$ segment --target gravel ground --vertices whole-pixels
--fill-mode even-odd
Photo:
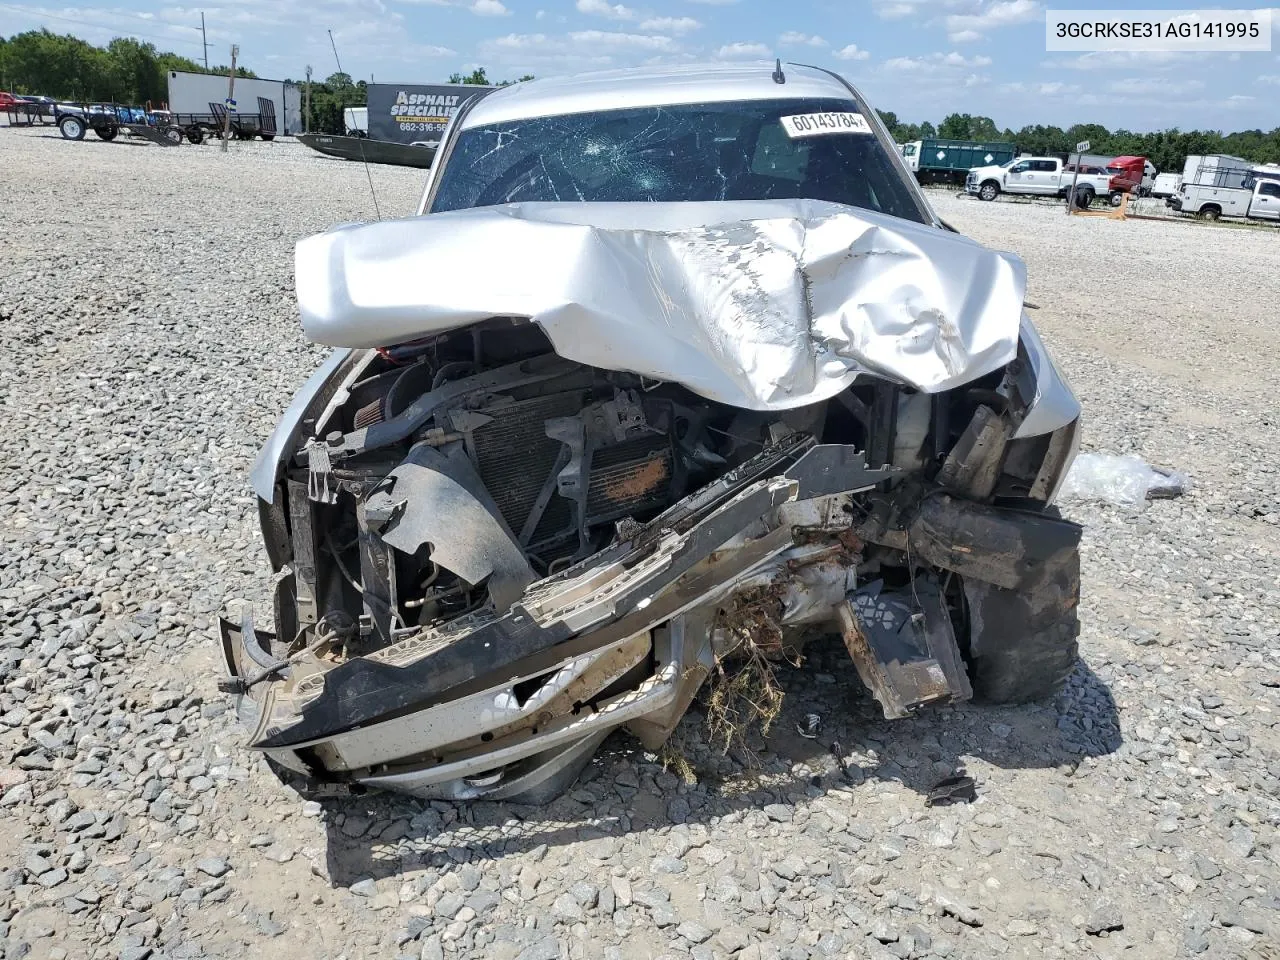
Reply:
[[[570,794],[546,808],[430,803],[389,796],[303,802],[246,752],[215,684],[213,617],[241,597],[266,609],[268,575],[245,473],[277,414],[323,352],[300,339],[291,290],[291,244],[303,235],[372,213],[364,168],[318,157],[292,142],[191,148],[60,140],[54,131],[1,130],[0,402],[10,427],[0,441],[0,895],[0,958],[281,957],[707,958],[1272,957],[1280,931],[1280,643],[1280,459],[1274,305],[1280,301],[1280,247],[1270,233],[1171,223],[1069,219],[1050,206],[981,203],[932,193],[940,212],[963,231],[1027,259],[1036,320],[1086,404],[1085,447],[1183,468],[1196,482],[1190,496],[1133,511],[1093,502],[1065,505],[1086,526],[1082,663],[1056,702],[1016,709],[947,709],[891,725],[879,719],[838,643],[818,646],[804,669],[786,674],[787,708],[754,778],[707,746],[695,712],[676,737],[698,780],[691,785],[618,736]],[[411,211],[423,172],[372,167],[383,214]],[[978,780],[978,802],[926,809],[924,790],[960,763]],[[796,737],[793,720],[813,710],[826,720],[819,742]],[[827,750],[838,739],[849,775]]]

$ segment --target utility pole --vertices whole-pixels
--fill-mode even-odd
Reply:
[[[230,138],[231,122],[231,114],[235,110],[234,97],[234,84],[238,51],[238,45],[231,45],[231,61],[229,71],[229,83],[227,101],[225,105],[225,113],[224,128],[221,151],[225,153],[228,148],[228,142]]]
[[[310,133],[311,103],[311,89],[312,67],[308,64],[305,71],[306,77],[305,97],[304,120],[304,132]]]
[[[205,70],[208,71],[208,52],[207,37],[205,29],[205,21],[204,12],[201,10],[201,23],[204,64]]]

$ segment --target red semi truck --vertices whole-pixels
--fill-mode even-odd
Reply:
[[[1137,196],[1149,195],[1156,176],[1156,169],[1152,163],[1143,156],[1125,156],[1115,157],[1107,166],[1107,170],[1111,175],[1108,192],[1112,206],[1119,206],[1123,194],[1128,193]]]

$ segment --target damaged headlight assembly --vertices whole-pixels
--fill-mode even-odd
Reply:
[[[433,798],[545,801],[567,788],[609,732],[624,728],[653,750],[670,735],[716,662],[716,624],[736,597],[768,587],[771,623],[795,644],[822,626],[842,635],[859,675],[890,719],[973,697],[1004,704],[1043,697],[1059,688],[1076,660],[1079,528],[1058,516],[1051,502],[1076,450],[1079,407],[1023,312],[1022,264],[941,228],[884,146],[884,132],[856,92],[822,70],[789,68],[787,87],[753,99],[715,79],[730,68],[707,68],[705,100],[671,107],[663,78],[637,73],[630,89],[668,118],[667,143],[697,134],[703,113],[743,115],[771,151],[742,149],[740,189],[726,148],[706,175],[662,168],[642,137],[615,138],[610,178],[547,154],[484,173],[505,125],[521,124],[526,144],[547,117],[562,155],[571,119],[585,157],[630,120],[555,85],[487,96],[452,122],[420,217],[337,229],[299,243],[295,273],[305,333],[337,349],[290,404],[252,472],[268,556],[277,575],[271,631],[242,616],[219,627],[227,681],[254,749],[313,781],[390,789]],[[788,148],[809,165],[860,150],[859,171],[881,166],[880,204],[810,186],[795,200],[759,187]],[[671,179],[668,195],[641,195]]]

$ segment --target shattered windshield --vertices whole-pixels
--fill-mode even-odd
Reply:
[[[433,212],[530,201],[659,202],[786,199],[830,201],[876,211],[917,222],[927,222],[905,183],[851,100],[836,99],[789,99],[631,108],[496,123],[462,131],[445,167],[432,207]]]

